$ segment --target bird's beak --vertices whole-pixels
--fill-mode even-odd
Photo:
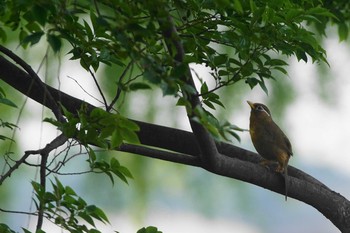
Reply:
[[[247,102],[251,108],[252,109],[254,109],[254,103],[250,101],[247,101]]]

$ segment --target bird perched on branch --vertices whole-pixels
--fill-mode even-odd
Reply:
[[[247,101],[251,108],[250,123],[249,130],[254,147],[257,151],[264,159],[261,163],[265,166],[272,162],[277,161],[278,165],[275,171],[282,174],[284,173],[285,183],[285,199],[287,200],[288,187],[287,176],[288,176],[287,169],[290,156],[293,154],[292,149],[291,143],[287,137],[279,127],[272,119],[270,110],[264,105],[260,103],[254,103]]]

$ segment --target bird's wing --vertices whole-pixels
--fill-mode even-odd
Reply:
[[[292,146],[289,140],[286,135],[282,135],[284,136],[284,140],[287,148],[286,147],[288,154],[292,156],[293,154],[292,150]]]

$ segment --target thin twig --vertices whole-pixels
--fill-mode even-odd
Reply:
[[[30,151],[26,151],[25,153],[20,160],[17,161],[14,166],[11,167],[5,174],[0,177],[0,185],[2,185],[3,181],[8,177],[10,177],[13,172],[28,158],[31,153]]]
[[[116,102],[119,98],[122,91],[122,88],[120,87],[122,83],[123,78],[125,77],[127,72],[133,63],[133,61],[130,61],[120,76],[118,80],[118,86],[116,95],[110,104],[106,109],[107,112],[109,112],[113,107]]]
[[[2,208],[0,208],[0,211],[5,213],[18,214],[32,215],[37,216],[37,213],[33,212],[18,211],[6,210]]]
[[[45,148],[37,150],[30,150],[26,151],[20,160],[16,161],[15,165],[10,168],[5,174],[1,176],[0,181],[0,186],[6,178],[10,177],[13,172],[22,164],[24,163],[27,158],[31,155],[38,154],[47,154],[49,153],[56,148],[62,145],[66,142],[67,138],[62,134],[57,137],[50,143],[45,146]]]
[[[108,108],[107,100],[106,99],[98,82],[96,77],[93,72],[92,72],[90,68],[88,70],[94,81],[100,94],[103,99],[103,102],[106,109]]]
[[[40,174],[40,184],[43,191],[44,192],[46,192],[46,167],[48,155],[47,151],[42,151],[41,155]],[[43,219],[44,219],[45,205],[45,201],[42,199],[40,199],[39,202],[38,213],[38,217],[36,229],[37,232],[42,229]]]
[[[95,97],[84,89],[82,85],[80,85],[80,84],[77,80],[70,76],[66,76],[69,78],[73,80],[82,90],[84,92],[89,96],[98,102],[102,104],[103,104],[103,102],[97,98]]]

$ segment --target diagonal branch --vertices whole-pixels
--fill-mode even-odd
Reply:
[[[29,75],[32,79],[32,81],[41,86],[45,94],[44,98],[48,98],[48,100],[52,106],[54,106],[55,107],[50,110],[52,110],[57,120],[64,122],[65,120],[62,115],[61,110],[58,106],[54,99],[51,95],[49,91],[47,90],[45,85],[31,67],[24,61],[10,50],[0,45],[0,51],[12,59],[24,69]]]
[[[67,137],[62,134],[61,134],[53,140],[42,149],[36,150],[31,150],[25,151],[24,155],[17,161],[16,162],[5,174],[0,177],[0,185],[4,182],[6,178],[10,177],[15,170],[19,168],[19,166],[23,164],[27,158],[31,155],[38,154],[43,155],[47,155],[53,150],[64,144],[67,140]]]
[[[200,149],[200,156],[203,163],[203,166],[210,170],[214,167],[217,161],[215,157],[217,153],[216,145],[214,140],[205,127],[196,121],[193,120],[194,114],[194,109],[201,108],[201,104],[197,90],[195,94],[187,93],[183,89],[183,94],[187,97],[191,104],[191,110],[186,109],[192,130],[196,138],[196,140]],[[164,9],[159,9],[161,12],[158,20],[166,45],[171,56],[173,56],[174,61],[174,69],[184,64],[185,53],[183,45],[179,36],[174,22],[168,11],[164,11]],[[196,91],[196,87],[192,76],[188,64],[186,64],[186,71],[184,75],[181,79],[185,81],[187,85],[191,86]]]

